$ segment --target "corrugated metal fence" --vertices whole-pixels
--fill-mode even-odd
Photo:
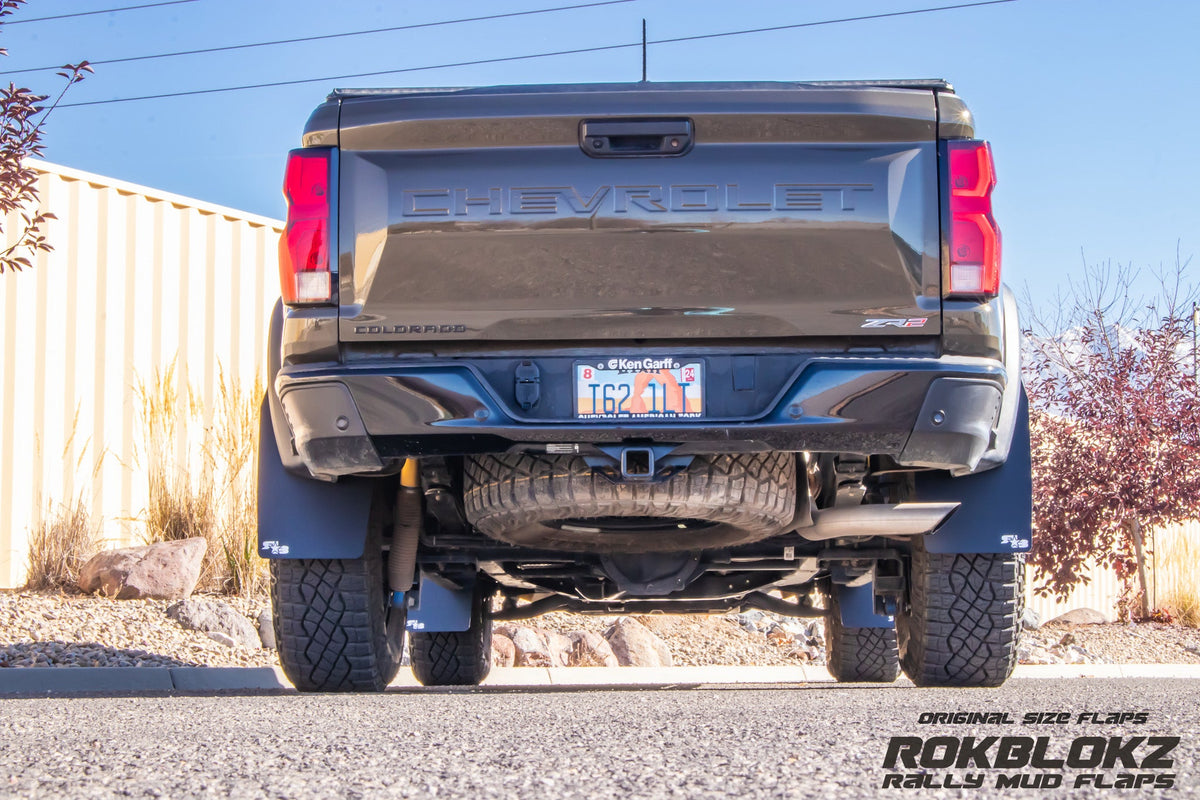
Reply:
[[[174,362],[179,386],[195,388],[205,409],[214,408],[219,370],[248,387],[263,370],[268,316],[277,296],[276,245],[281,222],[58,166],[37,162],[41,208],[59,217],[47,229],[54,252],[38,255],[34,269],[0,276],[0,307],[3,317],[0,339],[0,588],[23,583],[28,532],[53,505],[84,497],[107,539],[116,543],[133,541],[141,530],[133,520],[146,505],[146,476],[134,468],[141,427],[133,388]],[[6,235],[16,230],[17,220],[6,220]]]
[[[1034,593],[1033,569],[1028,569],[1027,575],[1026,604],[1036,612],[1044,622],[1068,611],[1081,608],[1090,608],[1101,612],[1111,619],[1116,618],[1116,605],[1122,590],[1120,582],[1112,568],[1090,565],[1087,574],[1091,580],[1087,584],[1078,588],[1062,601],[1052,596],[1046,597],[1037,597]]]
[[[1200,520],[1148,531],[1146,540],[1147,554],[1146,561],[1148,591],[1151,609],[1175,606],[1181,598],[1190,594],[1194,598],[1200,586]],[[1034,597],[1032,582],[1027,589],[1027,602],[1045,621],[1067,611],[1079,608],[1091,608],[1115,619],[1117,602],[1122,594],[1121,583],[1112,569],[1092,564],[1088,571],[1090,582],[1074,591],[1064,600]]]

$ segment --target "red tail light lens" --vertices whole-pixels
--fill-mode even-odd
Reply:
[[[952,141],[947,143],[949,175],[949,265],[946,297],[995,297],[1000,292],[1001,236],[992,212],[991,194],[996,182],[994,164],[989,144],[981,141]]]
[[[289,152],[283,190],[288,205],[286,225],[279,242],[279,267],[282,299],[288,304],[319,304],[332,302],[332,280],[329,249],[330,237],[330,179],[331,151],[327,149],[300,149]]]

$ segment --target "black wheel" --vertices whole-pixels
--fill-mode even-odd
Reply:
[[[826,662],[828,671],[838,682],[858,682],[889,683],[895,681],[900,671],[896,628],[845,627],[842,623],[837,594],[830,592],[827,612],[825,618]]]
[[[477,685],[485,679],[491,668],[492,623],[484,611],[491,593],[484,590],[485,580],[477,581],[472,606],[471,626],[467,631],[427,633],[411,632],[409,638],[411,668],[416,679],[424,686]]]
[[[1010,676],[1016,664],[1023,595],[1023,558],[1007,554],[939,554],[926,552],[921,539],[914,542],[909,582],[910,599],[897,615],[897,629],[901,666],[905,674],[918,686],[960,686],[991,687],[1001,685]]]
[[[373,516],[372,532],[368,537],[362,559],[306,559],[270,561],[271,592],[277,648],[283,671],[299,691],[333,691],[376,692],[384,690],[398,672],[403,654],[405,611],[391,606],[387,588],[380,535]]]
[[[563,550],[614,553],[676,552],[751,543],[785,532],[795,516],[797,492],[796,456],[790,453],[697,455],[686,469],[658,483],[617,483],[589,466],[582,457],[509,454],[468,457],[465,463],[464,505],[469,521],[485,534],[513,544]]]

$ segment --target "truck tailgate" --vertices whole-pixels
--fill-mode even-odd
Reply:
[[[940,282],[935,95],[932,91],[881,88],[829,89],[779,85],[748,91],[638,85],[586,91],[554,86],[537,91],[471,90],[345,99],[339,116],[339,239],[340,338],[350,342],[413,340],[531,340],[558,341],[826,336],[928,336],[940,333]],[[637,133],[648,119],[683,132],[666,155],[622,129]],[[587,130],[616,130],[611,142],[580,137]]]

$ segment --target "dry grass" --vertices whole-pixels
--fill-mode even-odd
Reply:
[[[31,591],[60,591],[73,588],[84,564],[101,548],[101,528],[89,511],[89,491],[83,490],[77,496],[73,504],[62,503],[55,505],[48,502],[30,533],[27,556],[25,589]],[[77,406],[61,456],[63,462],[69,458],[79,430],[79,407]],[[90,438],[82,444],[75,462],[75,470],[77,474],[82,470],[91,442]],[[93,468],[91,478],[94,483],[108,452],[103,449]],[[35,435],[35,446],[40,458],[41,442]],[[36,505],[42,507],[40,491]]]
[[[250,595],[261,591],[265,585],[265,566],[256,554],[256,492],[254,466],[257,456],[257,410],[262,388],[260,380],[248,391],[219,371],[218,398],[211,425],[205,426],[205,409],[191,387],[179,387],[173,362],[164,372],[156,372],[149,386],[139,383],[136,391],[140,402],[144,440],[143,452],[148,483],[148,504],[144,516],[148,543],[202,536],[208,545],[198,586],[204,590]]]
[[[72,507],[61,503],[56,509],[48,510],[31,533],[28,551],[26,589],[32,591],[59,591],[74,587],[81,567],[100,549],[100,529],[93,521],[84,498],[80,494]]]
[[[213,475],[208,464],[194,461],[192,443],[202,426],[200,405],[188,386],[180,392],[173,361],[164,372],[156,371],[149,386],[139,381],[136,388],[143,428],[143,463],[148,482],[148,500],[144,515],[146,543],[152,543],[198,537],[204,538],[208,544],[198,585],[199,589],[211,589],[217,578],[219,544],[216,540]]]
[[[1157,531],[1155,535],[1155,580],[1158,590],[1158,607],[1167,610],[1174,621],[1190,627],[1200,627],[1200,546],[1197,542],[1194,528],[1179,528]]]
[[[218,487],[220,541],[225,564],[224,587],[226,591],[244,596],[260,593],[265,589],[267,578],[266,563],[257,554],[257,493],[255,468],[258,452],[258,410],[263,387],[259,378],[248,392],[235,381],[226,380],[223,370],[219,372],[217,407],[211,434],[206,440],[207,455],[215,465],[220,481]]]

